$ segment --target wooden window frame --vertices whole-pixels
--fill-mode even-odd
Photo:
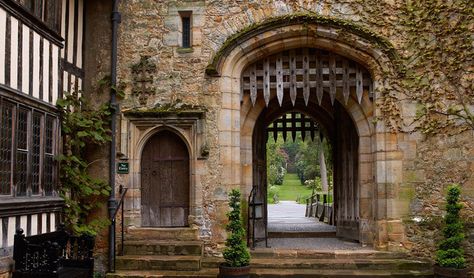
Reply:
[[[39,20],[45,24],[49,28],[55,32],[59,34],[60,33],[61,17],[61,5],[62,1],[58,0],[8,0],[14,2],[15,2],[17,6],[21,8],[25,12]]]
[[[53,159],[58,154],[59,146],[59,119],[57,115],[11,99],[6,97],[0,96],[0,111],[2,111],[5,103],[13,104],[13,127],[11,133],[12,142],[11,143],[11,152],[10,165],[11,172],[10,177],[10,189],[9,194],[1,194],[0,199],[5,198],[18,198],[33,197],[56,196],[58,177],[57,163]],[[33,168],[32,164],[33,154],[33,121],[34,115],[40,115],[40,128],[39,167],[39,173],[38,188],[37,195],[33,193]],[[27,156],[26,185],[25,192],[18,192],[17,175],[18,175],[17,166],[17,151],[26,152]],[[27,111],[27,149],[19,148],[18,143],[18,131],[19,123],[18,116],[20,110]],[[53,157],[52,176],[52,187],[50,192],[45,192],[45,164],[46,156]],[[48,118],[52,119],[52,133],[51,135],[52,153],[46,153],[46,121]]]

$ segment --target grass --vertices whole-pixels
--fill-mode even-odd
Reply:
[[[279,201],[287,200],[294,201],[299,201],[299,203],[305,203],[305,199],[311,196],[312,189],[306,187],[302,185],[297,175],[292,173],[287,173],[284,178],[282,185],[277,185],[273,193],[277,193]],[[268,192],[268,203],[274,203],[273,196],[270,189]]]

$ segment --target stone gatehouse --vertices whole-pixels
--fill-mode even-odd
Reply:
[[[218,254],[223,246],[227,192],[232,188],[240,188],[246,197],[255,185],[262,199],[266,191],[263,142],[265,126],[284,113],[297,110],[312,118],[321,125],[338,150],[335,169],[338,235],[356,240],[380,250],[403,250],[428,257],[432,256],[439,230],[432,230],[442,213],[444,189],[451,181],[462,183],[466,217],[471,214],[473,191],[474,150],[473,129],[462,130],[462,122],[439,128],[439,134],[426,132],[417,114],[428,99],[424,96],[418,96],[405,69],[424,49],[412,46],[410,27],[403,24],[407,9],[405,1],[367,1],[340,3],[336,1],[124,1],[120,7],[123,17],[119,33],[119,83],[125,94],[121,104],[120,142],[117,147],[120,151],[120,160],[130,164],[130,174],[117,174],[117,180],[129,189],[126,201],[125,223],[128,228],[145,227],[189,226],[196,229],[208,255]],[[439,101],[448,105],[451,86],[442,76],[443,69],[425,62],[414,70],[432,72],[428,90],[442,91]],[[472,58],[459,62],[467,70],[459,74],[459,89],[472,104]]]
[[[70,93],[78,93],[96,105],[112,102],[102,86],[111,76],[112,94],[118,92],[116,144],[104,149],[87,145],[88,174],[115,185],[109,204],[97,202],[99,207],[87,220],[110,219],[122,185],[126,189],[123,219],[120,212],[115,234],[104,230],[96,239],[96,271],[113,267],[112,235],[121,236],[119,227],[124,224],[125,251],[132,253],[130,258],[117,258],[117,266],[141,270],[149,258],[134,260],[152,251],[165,255],[189,255],[200,258],[156,259],[156,266],[201,271],[202,258],[218,258],[224,246],[228,191],[238,187],[242,193],[244,220],[248,219],[248,197],[253,192],[256,200],[263,203],[262,217],[253,224],[257,240],[265,238],[267,223],[267,189],[266,144],[271,126],[285,130],[283,136],[294,137],[297,131],[309,137],[324,136],[332,146],[334,193],[334,219],[337,237],[360,243],[370,255],[383,251],[392,255],[432,259],[441,234],[446,188],[451,183],[461,184],[462,214],[466,228],[465,252],[472,268],[474,229],[473,221],[474,194],[474,62],[472,1],[384,0],[335,1],[331,0],[141,0],[53,0],[49,1],[1,0],[0,5],[0,261],[0,277],[9,277],[13,267],[12,255],[15,230],[22,228],[27,236],[51,232],[64,218],[65,202],[61,184],[60,161],[53,159],[62,153],[61,114],[56,102]],[[212,260],[205,263],[215,274],[216,266]],[[112,30],[116,23],[118,32],[117,38]],[[416,267],[430,267],[425,261]]]

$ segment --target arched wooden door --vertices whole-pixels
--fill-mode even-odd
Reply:
[[[155,227],[180,227],[188,225],[189,205],[189,154],[186,146],[182,139],[173,132],[165,130],[157,133],[147,142],[143,150],[141,162],[141,197],[142,219],[142,226]]]

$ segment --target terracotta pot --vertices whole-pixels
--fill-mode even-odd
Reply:
[[[467,278],[468,276],[468,268],[460,269],[442,267],[438,265],[434,265],[434,271],[435,277],[444,278],[454,277],[459,278]]]
[[[219,265],[219,278],[234,278],[238,277],[239,278],[249,278],[250,276],[250,266],[236,267],[230,267],[223,265]]]

